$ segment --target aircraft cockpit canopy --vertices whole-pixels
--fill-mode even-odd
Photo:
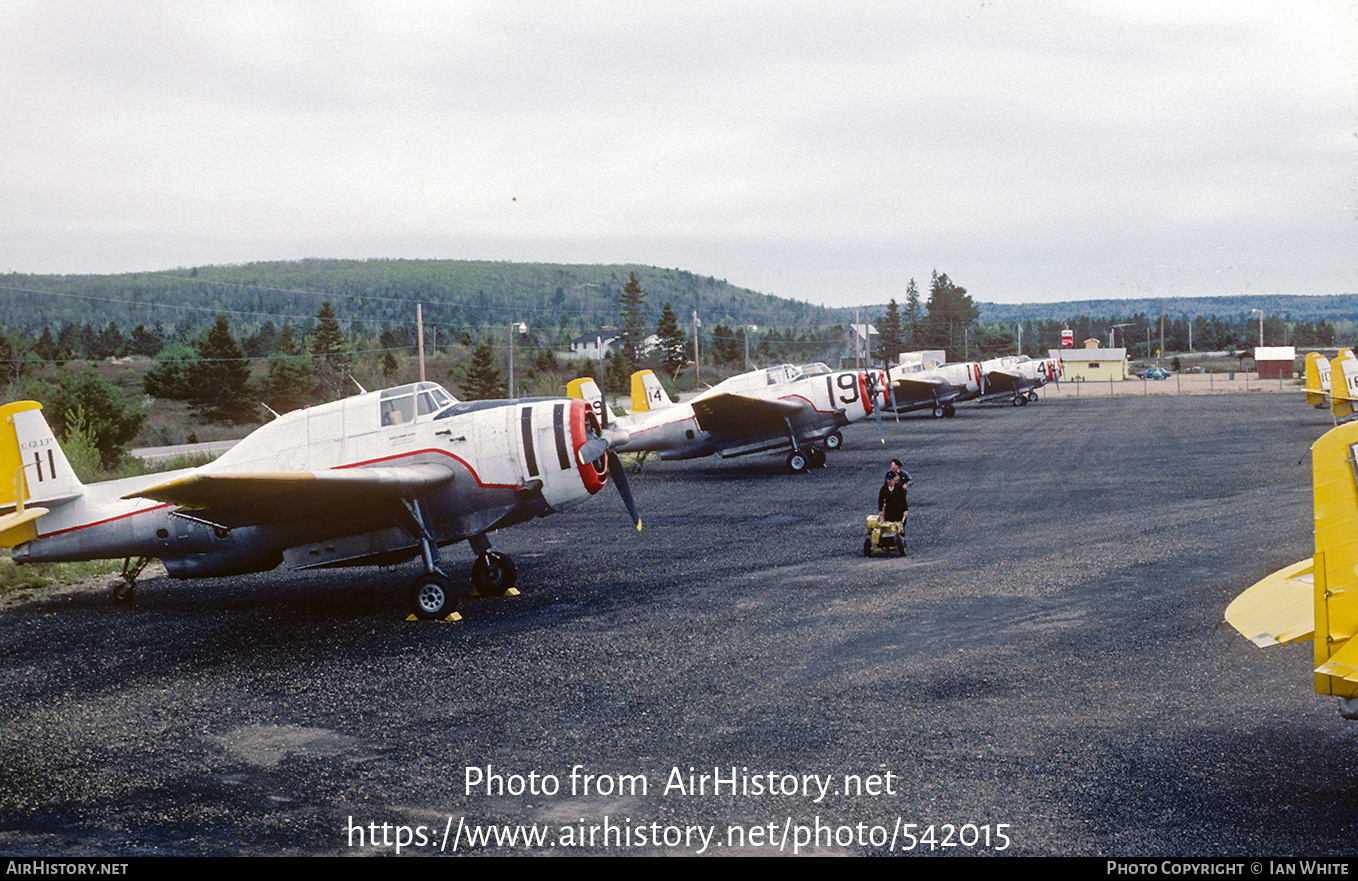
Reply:
[[[790,364],[784,364],[769,368],[765,372],[768,385],[775,385],[783,383],[787,383],[795,381],[803,377],[802,371]]]
[[[424,381],[385,390],[380,393],[381,425],[386,426],[408,424],[420,419],[434,415],[457,404],[458,400],[436,383]]]
[[[807,377],[824,375],[828,375],[833,372],[829,366],[822,362],[815,362],[815,363],[803,365],[799,368],[802,374]]]

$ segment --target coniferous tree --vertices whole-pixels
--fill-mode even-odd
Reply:
[[[461,386],[466,400],[482,400],[503,398],[506,396],[504,380],[501,375],[490,335],[487,335],[474,349]]]
[[[906,304],[902,317],[902,331],[911,344],[916,344],[919,340],[924,314],[915,280],[911,278],[908,284],[906,294]]]
[[[642,288],[635,272],[632,271],[619,299],[621,314],[621,322],[620,335],[624,353],[629,364],[635,364],[640,355],[641,346],[646,336],[647,323],[646,319],[645,300],[646,293]]]
[[[312,357],[319,395],[326,401],[336,400],[344,396],[347,376],[350,370],[351,358],[344,336],[330,302],[325,300],[316,317],[317,323],[308,340],[308,348]]]
[[[879,363],[884,364],[893,363],[904,346],[902,322],[899,308],[895,299],[891,297],[885,313],[877,324],[879,340],[877,358]]]
[[[199,349],[199,359],[190,371],[193,394],[191,401],[195,414],[208,421],[238,424],[256,421],[254,393],[250,384],[251,369],[242,349],[230,331],[227,316],[219,313],[213,326],[207,332]]]
[[[670,302],[665,301],[657,328],[659,356],[665,371],[671,375],[687,362],[686,341]]]

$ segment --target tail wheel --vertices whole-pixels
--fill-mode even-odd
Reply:
[[[450,579],[440,573],[427,573],[416,578],[410,589],[410,596],[414,614],[419,618],[425,620],[438,620],[451,615],[456,609],[456,599]]]
[[[489,551],[478,556],[472,567],[472,581],[477,593],[483,596],[503,596],[516,584],[516,571],[511,559],[506,555],[493,551]]]
[[[125,603],[129,603],[133,601],[135,594],[134,585],[123,582],[114,585],[112,591],[113,598],[116,602]]]

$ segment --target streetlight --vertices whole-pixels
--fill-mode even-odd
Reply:
[[[514,322],[509,327],[509,395],[511,399],[516,399],[514,375],[514,334],[516,331],[521,334],[525,334],[527,330],[526,324],[522,322]]]

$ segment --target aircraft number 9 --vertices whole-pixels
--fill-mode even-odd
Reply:
[[[838,396],[838,401],[845,404],[851,404],[859,400],[858,374],[851,372],[837,374],[834,381],[842,391],[847,392]],[[832,400],[835,399],[834,390],[830,389]],[[827,385],[830,380],[827,376]]]

